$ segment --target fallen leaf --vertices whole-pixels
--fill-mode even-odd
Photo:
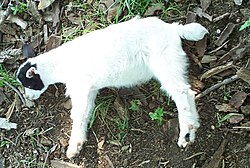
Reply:
[[[211,22],[212,22],[212,16],[211,16],[208,14],[204,12],[203,12],[201,8],[198,7],[194,9],[194,11],[198,16],[202,18],[203,17],[207,19]]]
[[[40,0],[39,4],[38,5],[38,10],[42,10],[50,6],[55,0]]]
[[[26,29],[27,25],[28,25],[26,21],[23,20],[17,16],[12,15],[8,15],[10,16],[6,19],[9,21],[13,23],[15,23],[23,29]]]
[[[59,2],[61,1],[56,1],[56,2],[52,4],[52,13],[53,11],[54,15],[52,15],[53,20],[53,24],[52,27],[55,27],[60,21],[60,6]]]
[[[240,107],[244,102],[246,98],[246,97],[249,95],[242,91],[235,93],[230,100],[229,103],[232,107],[237,108],[237,109],[240,108]]]
[[[203,11],[204,13],[210,5],[211,4],[211,0],[200,0],[201,4],[201,7]]]
[[[146,11],[144,15],[145,16],[151,16],[156,15],[154,14],[158,11],[162,11],[163,9],[163,4],[161,3],[155,3],[155,4],[149,7]]]
[[[232,23],[228,23],[219,37],[215,43],[218,47],[219,46],[223,44],[228,38],[232,32],[236,25]]]
[[[213,55],[213,56],[208,55],[204,55],[202,58],[201,63],[204,63],[202,64],[213,62],[217,60],[217,57]]]
[[[50,163],[51,161],[51,166],[54,168],[83,168],[86,166],[78,166],[78,165],[63,161],[59,160],[51,160]]]
[[[245,105],[247,106],[241,106],[241,108],[240,108],[242,113],[246,115],[250,115],[250,105]]]
[[[238,112],[238,109],[237,109],[233,107],[228,104],[224,104],[220,105],[215,105],[215,106],[218,111],[225,112]]]
[[[47,52],[48,51],[51,50],[55,48],[56,48],[61,45],[61,38],[60,37],[55,35],[51,35],[48,40],[45,48]]]
[[[27,9],[28,11],[32,17],[33,18],[38,22],[40,22],[42,19],[42,17],[39,11],[38,12],[37,3],[34,1],[29,0],[28,2],[27,0]]]
[[[80,25],[82,22],[82,20],[80,16],[75,16],[75,14],[73,13],[69,13],[71,14],[67,15],[67,17],[69,20],[69,22],[70,20],[72,24]]]
[[[196,14],[196,13],[189,11],[188,12],[186,16],[186,24],[196,22],[197,15]]]
[[[5,118],[0,118],[0,128],[9,130],[12,129],[16,129],[17,128],[17,124],[15,123],[10,122]]]
[[[244,41],[245,40],[240,40],[239,44],[235,47],[230,50],[230,51],[225,54],[217,61],[217,65],[222,64],[220,63],[226,62],[231,59],[235,60],[234,61],[234,62],[238,60],[243,58],[246,54],[247,53],[250,51],[250,44],[246,44],[245,46]]]
[[[244,119],[244,115],[243,114],[233,113],[235,114],[231,115],[229,119],[228,119],[231,124],[236,124],[243,120]]]

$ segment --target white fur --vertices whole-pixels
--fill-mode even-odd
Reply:
[[[95,31],[77,38],[76,39],[37,57],[28,59],[33,64],[37,64],[37,72],[40,76],[46,87],[41,91],[36,91],[25,88],[26,95],[33,99],[37,99],[47,88],[50,84],[59,83],[65,83],[67,88],[67,94],[72,98],[72,104],[71,117],[73,121],[72,131],[67,152],[67,157],[71,158],[79,152],[82,146],[83,142],[87,140],[87,127],[97,93],[99,89],[106,87],[128,87],[143,83],[153,78],[157,80],[161,83],[163,91],[168,92],[176,103],[179,114],[180,134],[178,142],[178,146],[185,147],[188,143],[185,139],[186,134],[190,133],[190,142],[193,142],[195,138],[195,131],[199,126],[198,115],[196,111],[194,96],[194,92],[191,90],[186,77],[187,69],[187,58],[185,53],[182,48],[181,38],[185,38],[189,40],[200,40],[208,31],[203,27],[196,23],[186,25],[170,24],[164,22],[156,18],[152,17],[143,19],[135,19],[122,23],[110,26],[104,29]]]

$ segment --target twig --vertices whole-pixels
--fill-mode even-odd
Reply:
[[[239,79],[240,78],[236,75],[235,75],[231,77],[226,79],[221,82],[214,85],[204,91],[196,96],[196,99],[202,98],[203,97],[212,91],[222,86],[223,85],[229,84],[230,83]]]
[[[193,155],[183,159],[184,160],[189,160],[193,158],[194,157],[199,156],[197,155],[207,154],[204,152],[200,152],[196,153]]]
[[[26,102],[22,95],[19,91],[18,89],[17,89],[13,86],[7,82],[5,81],[2,82],[16,92],[19,97],[24,105],[26,104]],[[1,80],[4,78],[0,77],[0,81]]]

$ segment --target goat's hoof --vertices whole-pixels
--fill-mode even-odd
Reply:
[[[67,150],[66,154],[67,158],[71,159],[77,155],[80,151],[82,147],[82,143],[79,143],[75,144],[70,144]]]
[[[193,143],[195,139],[195,134],[199,126],[199,125],[198,121],[195,125],[188,125],[188,128],[184,130],[186,130],[187,131],[180,130],[180,135],[178,141],[178,143],[177,143],[179,147],[184,148],[189,144]]]

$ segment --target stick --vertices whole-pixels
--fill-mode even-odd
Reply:
[[[2,82],[16,92],[19,97],[24,105],[26,104],[26,102],[21,93],[13,86],[7,82],[5,81]],[[0,81],[1,80],[4,78],[0,77]]]
[[[230,83],[239,79],[240,78],[236,75],[235,75],[231,77],[226,79],[221,82],[214,85],[204,91],[196,96],[196,99],[202,98],[203,97],[212,91],[215,91],[213,90],[217,89],[223,85],[229,84]]]

